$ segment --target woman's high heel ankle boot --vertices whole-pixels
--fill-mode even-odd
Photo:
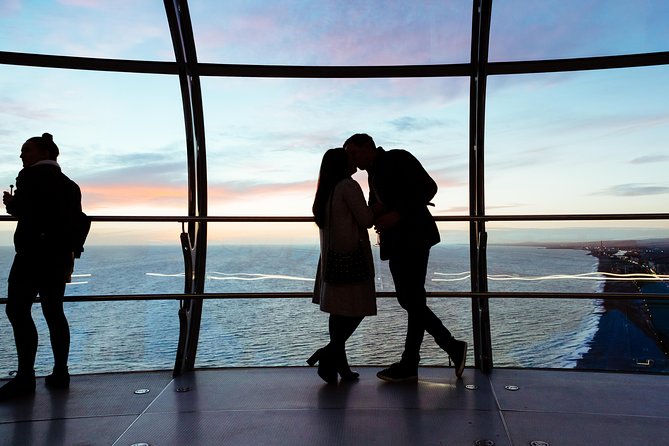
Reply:
[[[320,348],[313,353],[307,360],[308,365],[310,366],[314,366],[319,361],[321,357],[324,353],[326,349],[325,347],[321,348]]]
[[[317,350],[307,360],[308,365],[313,366],[318,362],[318,375],[326,382],[330,384],[337,382],[337,369],[335,361],[330,352],[330,350],[327,346]]]
[[[335,363],[329,358],[323,358],[323,356],[319,362],[317,374],[327,383],[330,384],[336,384],[338,379],[337,371]]]
[[[343,381],[354,381],[359,379],[359,373],[351,370],[349,365],[345,351],[339,355],[339,360],[337,366],[337,370]]]
[[[330,348],[324,348],[320,355],[318,363],[318,369],[317,373],[326,383],[331,384],[336,384],[338,379],[337,370],[336,358],[334,357]]]

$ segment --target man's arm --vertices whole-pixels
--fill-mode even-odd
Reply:
[[[436,194],[438,190],[437,184],[430,176],[418,160],[408,151],[400,150],[395,161],[396,185],[396,210],[402,215],[415,212],[420,209],[429,204]]]
[[[388,152],[389,169],[385,171],[383,181],[387,188],[385,192],[388,198],[386,209],[375,221],[375,228],[381,231],[389,229],[398,224],[401,220],[424,212],[426,206],[436,194],[438,187],[436,183],[425,170],[417,159],[410,152],[403,150],[395,150]]]

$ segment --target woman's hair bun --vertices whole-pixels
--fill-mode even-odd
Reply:
[[[53,136],[49,133],[43,133],[42,136],[42,138],[46,139],[48,141],[53,142]]]

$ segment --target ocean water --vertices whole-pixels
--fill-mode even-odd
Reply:
[[[205,301],[196,367],[280,366],[302,365],[313,351],[327,342],[327,315],[308,299],[226,299]],[[178,301],[122,301],[65,303],[72,334],[70,369],[73,373],[166,369],[173,367],[178,335]],[[495,366],[571,368],[585,352],[596,330],[601,311],[599,300],[541,299],[491,299],[490,308]],[[76,264],[73,283],[68,285],[67,295],[93,295],[179,293],[183,291],[183,262],[180,246],[90,246]],[[236,246],[209,246],[205,292],[311,292],[319,247],[306,245],[240,245]],[[597,275],[597,260],[584,251],[508,246],[489,246],[488,252],[489,287],[491,291],[528,291],[594,292],[601,289],[602,278]],[[397,360],[402,352],[407,316],[393,298],[378,299],[379,315],[365,319],[348,343],[349,359],[352,364],[386,365]],[[426,284],[428,291],[469,291],[469,249],[463,245],[438,245],[432,249]],[[472,343],[471,302],[465,298],[432,298],[429,305],[456,337]],[[0,378],[17,368],[11,327],[4,315],[0,315]],[[39,306],[35,304],[33,311],[40,337],[36,368],[38,375],[49,373],[52,364],[48,333]],[[427,333],[421,353],[423,365],[447,364],[448,359]],[[377,291],[393,291],[393,285],[387,264],[376,257]],[[13,256],[13,248],[0,248],[0,277],[6,278]]]

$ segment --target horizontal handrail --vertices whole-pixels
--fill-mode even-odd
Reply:
[[[618,292],[594,293],[533,292],[466,292],[427,292],[427,298],[478,298],[501,299],[519,298],[524,299],[584,299],[588,300],[597,299],[636,300],[669,300],[669,294],[660,294],[622,293]],[[65,302],[87,302],[177,300],[198,299],[207,300],[246,299],[282,299],[287,298],[291,299],[312,298],[312,292],[287,292],[285,293],[212,293],[190,294],[147,294],[125,295],[103,295],[65,296]],[[390,298],[395,297],[395,292],[377,292],[377,298]],[[6,304],[7,298],[0,298],[0,304]]]
[[[628,300],[640,299],[653,300],[662,300],[669,299],[669,294],[606,293],[516,292],[466,292],[427,292],[429,298],[492,298],[573,299],[600,299],[604,298]],[[307,298],[312,296],[310,292],[296,292],[294,293],[235,293],[167,294],[107,295],[65,296],[65,302],[108,301],[132,301],[201,299],[206,300],[222,299],[279,298]],[[643,214],[561,214],[539,215],[500,215],[476,216],[435,216],[436,221],[551,221],[574,220],[644,220],[669,219],[669,213]],[[313,217],[283,216],[210,216],[205,217],[185,216],[91,216],[93,221],[104,222],[225,222],[313,222]],[[379,292],[376,297],[385,298],[396,296],[391,292]],[[14,216],[0,216],[0,221],[16,221]],[[0,304],[5,304],[8,299],[0,297]]]
[[[669,219],[669,213],[647,213],[621,214],[612,213],[608,214],[554,214],[538,215],[534,214],[520,215],[492,215],[467,217],[468,220],[475,221],[564,221],[591,220],[595,221],[602,220],[658,220]],[[449,221],[442,217],[434,216],[437,221]]]
[[[627,220],[669,220],[669,213],[645,213],[623,214],[611,213],[607,214],[552,214],[496,215],[474,216],[434,216],[435,220],[441,222],[460,221],[578,221]],[[205,222],[224,223],[247,222],[313,222],[313,217],[299,216],[91,216],[92,221],[97,222],[177,222],[181,223],[190,222]],[[16,221],[15,217],[7,215],[0,215],[0,221]]]

